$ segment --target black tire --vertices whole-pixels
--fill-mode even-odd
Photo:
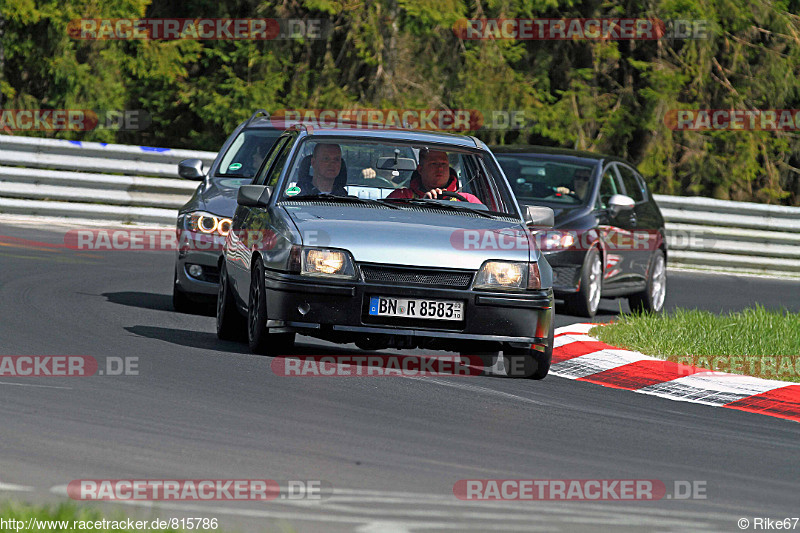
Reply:
[[[195,307],[193,303],[185,293],[179,289],[177,282],[177,269],[174,274],[172,304],[175,311],[182,313],[191,313]]]
[[[531,348],[526,348],[522,349],[507,347],[503,353],[503,361],[507,376],[512,377],[519,377],[537,380],[544,379],[549,372],[552,360],[554,340],[554,317],[551,317],[551,322],[547,345],[544,352]]]
[[[666,260],[663,250],[655,250],[648,269],[648,276],[646,289],[642,292],[633,294],[628,297],[630,309],[633,311],[652,313],[659,313],[663,310],[667,287],[666,284]]]
[[[222,340],[228,340],[245,341],[247,333],[247,324],[246,319],[237,309],[233,295],[231,291],[224,260],[223,261],[220,270],[220,277],[216,308],[216,317],[217,337]]]
[[[602,286],[603,270],[602,259],[599,252],[596,248],[591,248],[587,254],[581,272],[580,289],[577,293],[568,295],[564,298],[565,302],[565,312],[572,315],[590,318],[594,317],[599,307],[600,299],[602,295]]]
[[[294,345],[295,333],[270,333],[266,327],[267,319],[267,297],[265,287],[265,269],[261,259],[257,258],[252,266],[252,276],[248,302],[247,332],[249,348],[253,353],[272,356],[289,354]]]

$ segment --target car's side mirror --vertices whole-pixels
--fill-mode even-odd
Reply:
[[[180,177],[191,180],[200,180],[205,177],[205,173],[203,169],[203,162],[199,159],[185,159],[180,162],[178,166],[178,173]]]
[[[527,206],[525,216],[525,222],[527,226],[534,226],[540,228],[554,228],[554,212],[552,208],[541,206]]]
[[[611,214],[614,217],[618,216],[621,212],[629,211],[634,208],[635,202],[632,198],[626,195],[618,194],[614,194],[608,201],[608,207]]]
[[[250,207],[266,207],[270,200],[272,191],[271,187],[260,185],[243,185],[238,189],[237,198],[238,205]]]

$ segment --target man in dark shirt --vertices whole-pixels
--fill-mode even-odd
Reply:
[[[342,155],[340,146],[337,144],[328,144],[320,143],[314,146],[310,163],[310,167],[313,171],[313,175],[311,180],[302,184],[298,183],[302,195],[309,195],[324,193],[343,196],[348,194],[343,185],[336,183],[342,169]]]

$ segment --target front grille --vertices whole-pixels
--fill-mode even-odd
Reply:
[[[361,271],[365,281],[370,282],[394,284],[411,284],[464,289],[468,288],[472,280],[473,272],[467,271],[448,271],[432,269],[424,269],[367,265],[361,265]]]

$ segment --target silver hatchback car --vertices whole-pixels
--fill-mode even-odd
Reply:
[[[220,280],[217,307],[217,331],[220,339],[246,338],[253,352],[271,355],[290,354],[297,333],[342,343],[353,342],[362,349],[417,348],[503,356],[507,374],[542,379],[549,370],[553,345],[554,306],[551,268],[530,237],[532,228],[552,227],[553,211],[546,207],[531,207],[523,214],[494,156],[482,142],[473,137],[405,130],[315,129],[299,125],[283,133],[265,159],[252,183],[239,188],[236,210],[220,264]]]

